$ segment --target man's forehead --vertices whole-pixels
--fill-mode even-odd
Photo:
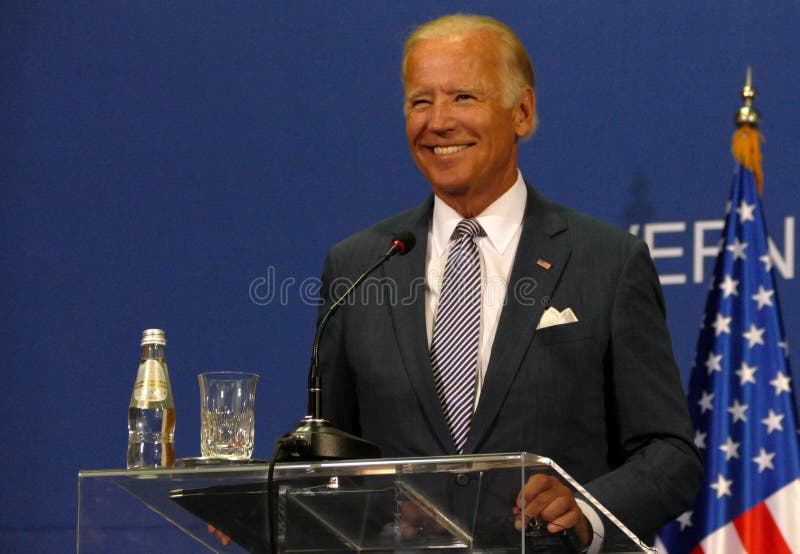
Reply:
[[[502,62],[499,44],[495,38],[485,33],[474,33],[468,35],[425,39],[416,44],[409,53],[407,64],[408,74],[428,71],[439,72],[446,71],[450,73],[477,71],[484,71],[489,68],[498,66]]]
[[[419,39],[414,45],[408,55],[412,54],[418,49],[427,48],[440,48],[474,46],[482,50],[495,50],[500,43],[499,38],[494,33],[484,30],[461,32]]]
[[[413,61],[409,65],[405,83],[405,93],[408,98],[437,91],[449,94],[466,93],[478,93],[494,87],[499,76],[498,65],[489,58],[480,55],[473,57],[451,53],[443,55],[435,53]]]

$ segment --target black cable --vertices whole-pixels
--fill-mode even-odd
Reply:
[[[269,464],[267,484],[268,520],[268,530],[270,546],[270,554],[277,554],[276,527],[276,521],[278,497],[274,488],[274,472],[276,461],[280,452],[284,449],[284,441],[280,439],[275,442],[272,457]]]

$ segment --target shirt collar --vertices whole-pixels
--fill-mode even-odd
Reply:
[[[527,197],[527,190],[521,173],[518,169],[516,181],[513,186],[475,218],[485,230],[488,239],[496,250],[502,254],[508,246],[523,221]],[[446,250],[451,236],[457,224],[464,218],[435,195],[432,224],[432,233],[434,253],[439,256]]]

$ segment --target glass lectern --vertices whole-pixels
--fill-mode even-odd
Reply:
[[[540,472],[557,476],[574,489],[576,497],[592,506],[602,522],[602,553],[652,552],[550,459],[524,453],[277,464],[271,495],[267,486],[268,468],[267,464],[203,465],[153,470],[91,470],[79,472],[77,549],[80,554],[99,552],[270,552],[271,534],[278,553],[327,553],[350,552],[379,553],[460,553],[575,552],[574,541],[565,533],[551,534],[535,523],[517,531],[512,509],[520,489],[530,476]],[[234,539],[227,547],[207,531],[210,523]]]

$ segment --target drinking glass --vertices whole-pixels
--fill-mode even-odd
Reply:
[[[227,371],[203,372],[198,375],[200,390],[201,440],[201,455],[205,458],[221,458],[233,460],[243,460],[251,458],[254,446],[254,431],[256,388],[259,376],[253,373]]]

